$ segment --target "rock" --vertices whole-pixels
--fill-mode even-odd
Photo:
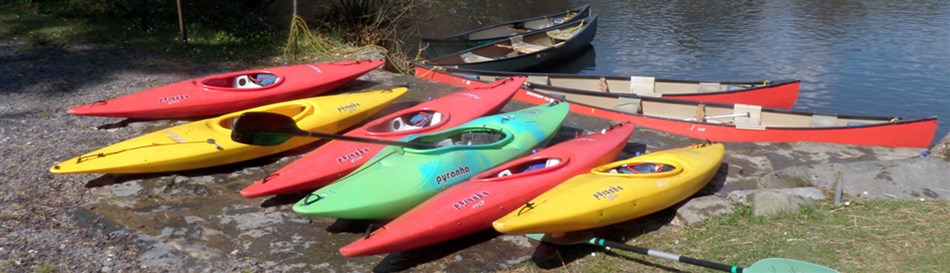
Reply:
[[[729,201],[722,197],[714,195],[709,195],[691,199],[685,204],[677,209],[675,218],[670,225],[681,227],[699,223],[709,218],[714,216],[733,212],[733,206]]]
[[[943,137],[941,141],[940,141],[928,150],[928,156],[941,159],[945,161],[950,161],[950,134]]]
[[[783,213],[798,213],[802,207],[814,207],[814,202],[805,198],[782,192],[773,190],[761,190],[752,194],[750,199],[752,207],[752,212],[754,216],[768,216]]]
[[[767,189],[761,190],[743,190],[730,192],[727,197],[729,201],[741,204],[750,204],[750,196],[758,192],[767,191],[771,191],[794,196],[800,197],[807,200],[818,201],[824,200],[826,197],[824,193],[820,189],[813,187],[798,187],[794,188]]]
[[[950,167],[950,162],[932,157],[919,157],[896,160],[873,161],[836,164],[823,164],[792,167],[780,170],[764,176],[760,183],[763,188],[779,188],[801,186],[805,184],[827,190],[834,190],[836,181],[842,181],[843,194],[853,196],[861,196],[873,199],[886,199],[890,198],[905,199],[916,199],[920,198],[937,199],[943,199],[950,198]]]

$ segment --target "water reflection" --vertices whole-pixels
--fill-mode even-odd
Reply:
[[[671,1],[653,0],[641,1],[605,0],[579,1],[480,1],[467,3],[466,16],[477,19],[486,14],[506,19],[526,17],[549,13],[585,3],[591,3],[593,12],[600,15],[598,33],[592,44],[594,49],[583,58],[593,57],[593,61],[584,60],[549,69],[555,72],[599,74],[651,75],[656,77],[710,80],[802,79],[802,88],[796,109],[830,113],[916,117],[941,116],[937,139],[947,134],[950,113],[950,1],[941,0],[899,1],[811,0],[764,0],[715,2],[695,0]],[[425,23],[459,30],[464,29],[457,18],[444,16]]]

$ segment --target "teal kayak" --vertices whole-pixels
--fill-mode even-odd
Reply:
[[[510,160],[530,154],[533,148],[544,146],[554,135],[569,112],[569,104],[564,102],[553,102],[516,111],[478,118],[462,125],[436,133],[405,136],[401,141],[429,143],[437,147],[429,149],[420,149],[391,146],[387,147],[352,173],[325,187],[313,192],[298,202],[292,209],[298,214],[351,219],[390,219],[395,218],[448,187],[467,180],[474,175]]]

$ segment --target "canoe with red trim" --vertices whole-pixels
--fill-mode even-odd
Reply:
[[[491,223],[538,195],[575,175],[588,172],[593,168],[613,161],[619,154],[635,129],[634,124],[622,124],[615,127],[556,144],[529,156],[518,159],[481,173],[469,180],[452,187],[438,194],[365,237],[339,249],[343,255],[349,257],[369,255],[409,250],[474,233],[491,227]]]
[[[870,116],[842,115],[789,110],[763,107],[754,105],[707,103],[660,98],[640,97],[626,94],[580,91],[537,85],[522,88],[513,99],[534,104],[541,104],[555,100],[554,95],[562,96],[571,103],[571,112],[621,122],[631,122],[639,126],[694,138],[722,142],[816,142],[872,146],[925,148],[931,146],[938,124],[937,117],[921,118],[905,118],[897,116]],[[466,78],[460,75],[438,71],[432,71],[423,76],[441,82],[466,87],[484,85],[483,81]],[[430,76],[434,73],[442,74],[439,76]]]
[[[351,130],[345,134],[347,136],[388,140],[397,140],[412,134],[430,133],[460,125],[479,117],[496,112],[504,106],[524,82],[524,76],[510,79],[500,80],[485,86],[460,91],[404,109],[374,120],[361,127]],[[333,140],[240,191],[241,195],[248,198],[280,194],[286,194],[319,188],[333,182],[351,172],[366,162],[386,146],[385,145]]]
[[[430,79],[447,76],[441,73],[429,73],[430,70],[435,69],[470,78],[491,81],[498,77],[527,76],[528,83],[533,86],[549,86],[546,88],[561,88],[569,90],[628,94],[684,100],[723,103],[736,103],[760,105],[766,107],[789,109],[795,105],[800,89],[800,80],[725,81],[703,81],[672,79],[664,79],[648,76],[606,76],[546,73],[491,71],[435,66],[415,63],[415,73],[419,78]]]
[[[86,105],[70,108],[69,112],[73,115],[149,119],[186,118],[219,115],[263,105],[314,96],[328,92],[353,80],[384,64],[385,60],[359,60],[351,61],[306,64],[250,70],[219,74],[172,84]]]

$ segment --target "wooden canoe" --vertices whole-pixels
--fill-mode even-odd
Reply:
[[[660,97],[674,99],[724,103],[736,103],[760,105],[766,107],[789,109],[793,107],[797,99],[800,88],[800,80],[725,81],[703,81],[664,79],[644,76],[606,76],[544,73],[508,72],[439,67],[416,63],[415,68],[415,74],[421,78],[429,79],[446,76],[440,73],[428,73],[433,69],[449,72],[469,78],[490,81],[500,77],[504,78],[519,75],[527,76],[527,81],[533,85],[544,85],[577,90],[624,94],[635,94],[639,96]]]
[[[588,17],[590,14],[589,3],[563,12],[528,18],[524,18],[477,28],[445,37],[421,37],[421,44],[426,58],[432,58],[491,43],[517,35],[550,30],[554,27]]]
[[[529,34],[513,36],[497,42],[465,50],[428,60],[427,63],[442,66],[474,69],[504,71],[521,71],[554,64],[583,52],[585,48],[589,46],[595,35],[597,26],[597,15],[580,20],[562,25],[551,30]]]
[[[643,97],[627,94],[582,91],[534,84],[530,87],[523,87],[513,99],[535,104],[545,103],[555,100],[554,96],[564,97],[571,103],[571,112],[622,122],[632,122],[638,126],[700,139],[722,142],[818,142],[870,146],[926,148],[931,145],[938,124],[937,117],[917,118],[904,118],[897,116],[870,116],[842,115],[789,110],[742,104],[705,103],[661,98]],[[486,82],[440,71],[431,71],[442,75],[431,79],[450,84],[468,87],[481,86]]]

